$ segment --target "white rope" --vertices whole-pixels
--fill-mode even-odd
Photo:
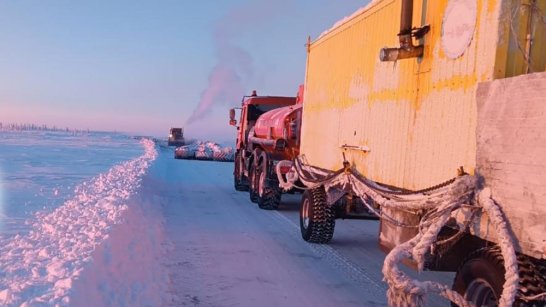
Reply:
[[[512,237],[505,219],[498,205],[493,200],[491,197],[491,192],[489,188],[485,188],[479,193],[478,200],[479,204],[483,207],[494,227],[498,236],[498,241],[504,261],[505,273],[505,282],[503,286],[503,291],[499,303],[499,307],[507,307],[512,306],[516,296],[519,283],[518,265]]]
[[[275,169],[276,171],[277,178],[279,182],[279,187],[286,191],[290,190],[291,189],[295,186],[295,183],[298,179],[298,174],[294,172],[295,176],[290,176],[286,175],[287,179],[288,180],[284,180],[281,170],[282,167],[290,167],[290,169],[293,165],[292,161],[284,160],[279,162],[278,162]]]
[[[473,194],[476,190],[476,178],[468,175],[457,177],[452,183],[427,192],[407,195],[396,193],[365,178],[356,177],[351,171],[340,172],[335,176],[331,176],[322,170],[306,165],[294,164],[295,174],[304,172],[308,173],[312,179],[308,180],[302,176],[296,178],[308,187],[312,188],[323,185],[327,191],[333,187],[346,188],[349,184],[356,195],[360,197],[367,208],[381,218],[397,226],[408,227],[419,227],[419,233],[413,238],[406,242],[395,247],[385,258],[383,269],[384,277],[389,286],[388,296],[389,306],[424,306],[426,294],[432,292],[442,296],[460,306],[474,306],[458,293],[452,290],[448,286],[429,281],[421,282],[410,278],[397,267],[405,259],[415,260],[420,271],[424,268],[425,256],[431,249],[437,238],[439,233],[451,216],[452,212],[466,205],[471,205]],[[504,216],[498,206],[491,198],[491,191],[487,188],[479,193],[477,205],[483,208],[498,234],[498,241],[504,261],[505,269],[505,281],[502,294],[499,302],[500,307],[512,306],[516,296],[519,283],[517,259],[512,238]],[[406,225],[385,214],[383,210],[379,211],[368,203],[367,198],[370,198],[381,207],[413,213],[422,212],[427,212],[421,219],[419,225]],[[316,180],[320,176],[328,178],[322,181]]]
[[[542,299],[544,299],[542,300],[546,299],[546,292],[543,292],[543,293],[531,296],[524,296],[525,300],[530,301]]]
[[[461,207],[469,197],[469,193],[475,183],[474,178],[469,176],[461,176],[448,189],[444,189],[439,194],[445,196],[438,203],[432,202],[425,198],[420,202],[413,202],[413,206],[423,209],[433,210],[435,214],[424,215],[420,223],[420,231],[415,237],[393,249],[386,257],[383,268],[384,277],[389,286],[388,298],[390,306],[424,306],[425,302],[424,297],[430,292],[436,293],[461,306],[473,306],[458,293],[452,290],[448,286],[429,281],[422,282],[410,278],[397,267],[406,259],[413,259],[417,264],[419,271],[423,270],[426,253],[430,250],[440,231],[450,217],[452,211]],[[390,203],[391,207],[396,208],[400,204]],[[431,198],[436,199],[438,195],[432,194]],[[407,206],[408,202],[402,205]]]

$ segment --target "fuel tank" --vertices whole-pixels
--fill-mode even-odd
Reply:
[[[274,151],[278,153],[283,152],[286,158],[290,159],[296,157],[299,153],[301,121],[303,102],[303,87],[301,86],[299,90],[295,105],[287,106],[269,111],[261,115],[256,122],[253,134],[249,140],[255,144],[259,145],[267,151]]]

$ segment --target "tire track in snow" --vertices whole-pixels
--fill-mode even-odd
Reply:
[[[25,305],[49,305],[64,306],[70,303],[69,296],[74,280],[80,276],[85,266],[91,259],[92,252],[109,237],[110,228],[123,220],[124,211],[128,209],[126,202],[139,187],[143,176],[151,163],[158,155],[152,140],[141,140],[144,150],[144,155],[115,166],[108,171],[76,187],[74,197],[50,213],[38,213],[35,220],[29,221],[31,230],[28,234],[15,236],[0,243],[0,305],[6,306]]]
[[[223,165],[216,167],[211,163],[188,161],[172,161],[170,155],[167,162],[161,156],[153,169],[165,163],[165,175],[173,173],[168,182],[170,188],[161,194],[165,199],[164,212],[169,240],[172,240],[174,249],[165,257],[165,265],[170,277],[168,306],[364,306],[386,306],[385,292],[365,282],[359,283],[353,281],[346,272],[336,268],[330,259],[311,250],[291,227],[274,217],[274,212],[261,210],[248,200],[248,193],[240,193],[233,190],[230,173],[232,169]]]
[[[379,301],[386,301],[386,295],[387,285],[377,281],[377,280],[367,274],[365,270],[342,255],[329,245],[311,244],[312,243],[301,242],[305,244],[316,254],[320,256],[338,270],[361,287],[366,289],[371,296]],[[284,229],[289,235],[298,240],[302,241],[299,226],[295,224],[284,215],[277,211],[273,211],[271,217],[281,224],[288,226],[288,228],[280,227],[280,229]],[[381,291],[372,291],[368,290],[370,285]]]
[[[334,248],[328,245],[315,244],[303,242],[315,253],[325,258],[327,262],[331,263],[337,270],[343,273],[360,286],[367,289],[371,283],[383,295],[377,295],[377,291],[370,291],[369,293],[376,299],[386,301],[386,295],[388,288],[387,284],[382,282],[377,282],[377,278],[375,278],[364,270],[361,266],[355,263],[344,256]],[[274,211],[271,216],[280,223],[288,225],[291,230],[286,230],[291,236],[300,240],[301,241],[300,227],[284,215],[278,211]],[[427,306],[445,306],[449,303],[443,298],[437,295],[431,295],[427,297]],[[412,275],[417,273],[408,273]]]

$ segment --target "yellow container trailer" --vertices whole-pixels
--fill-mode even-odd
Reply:
[[[546,0],[375,0],[309,43],[302,122],[300,157],[294,161],[295,176],[288,176],[286,184],[300,180],[310,188],[303,196],[300,216],[302,236],[307,241],[324,244],[332,239],[336,218],[363,217],[363,212],[380,216],[379,245],[389,253],[385,261],[384,273],[390,289],[388,294],[390,305],[419,305],[425,292],[435,291],[462,306],[472,301],[475,305],[498,304],[508,307],[513,303],[543,306],[546,298],[546,176],[546,74],[542,73],[546,67]],[[413,263],[418,269],[457,271],[453,287],[412,281],[396,267],[401,260]]]

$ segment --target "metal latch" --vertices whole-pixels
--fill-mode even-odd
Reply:
[[[343,144],[345,145],[341,145],[340,148],[346,149],[359,150],[365,152],[370,152],[371,150],[368,146],[360,145],[351,145]]]

